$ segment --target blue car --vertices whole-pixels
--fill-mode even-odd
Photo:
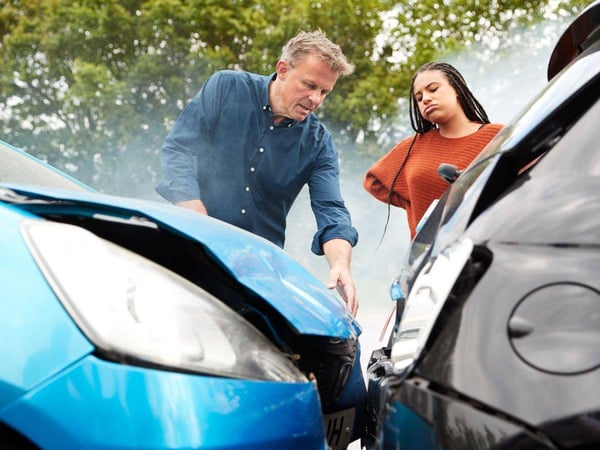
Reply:
[[[280,249],[261,238],[224,223],[168,204],[103,195],[10,145],[0,142],[0,413],[0,441],[4,448],[143,448],[262,449],[338,449],[361,437],[365,429],[366,393],[360,364],[358,338],[361,330],[341,300]]]

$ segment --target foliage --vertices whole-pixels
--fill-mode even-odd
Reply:
[[[241,69],[270,74],[285,42],[299,30],[323,29],[343,50],[356,67],[354,74],[339,81],[319,114],[328,124],[344,132],[347,140],[376,135],[378,124],[394,116],[399,98],[405,97],[413,70],[423,63],[472,42],[495,42],[519,23],[536,20],[546,14],[572,14],[588,2],[577,1],[497,0],[405,0],[400,3],[388,0],[264,0],[260,2],[243,0],[4,0],[0,9],[0,112],[2,134],[6,139],[106,192],[148,196],[158,178],[160,145],[173,121],[209,74],[221,68]]]

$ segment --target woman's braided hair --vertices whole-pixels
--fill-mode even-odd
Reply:
[[[410,119],[412,127],[416,132],[412,140],[405,156],[398,168],[389,189],[387,199],[387,217],[382,236],[379,245],[380,245],[386,232],[389,223],[391,202],[394,187],[404,167],[419,134],[423,134],[437,127],[437,125],[424,119],[419,110],[414,93],[414,83],[417,76],[421,73],[431,70],[438,70],[444,73],[451,85],[457,93],[459,102],[466,116],[469,120],[483,124],[488,124],[490,121],[483,107],[473,94],[468,87],[466,82],[458,70],[450,64],[441,62],[428,62],[419,68],[413,75],[410,88],[409,97],[409,105]]]
[[[409,95],[409,103],[410,117],[412,128],[418,133],[424,133],[438,126],[424,119],[419,110],[414,94],[414,83],[417,76],[424,71],[436,70],[443,72],[451,85],[457,93],[459,102],[467,118],[472,121],[484,124],[491,123],[483,107],[469,89],[465,80],[458,70],[448,63],[438,62],[429,62],[420,67],[413,75]]]

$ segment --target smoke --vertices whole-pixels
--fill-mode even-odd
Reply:
[[[376,200],[362,189],[362,179],[367,169],[399,140],[411,134],[406,101],[400,101],[400,113],[392,130],[383,131],[379,139],[382,144],[378,155],[362,155],[357,151],[359,144],[351,147],[339,145],[344,139],[334,134],[334,140],[339,146],[341,170],[341,190],[360,236],[358,244],[353,251],[352,270],[360,301],[358,319],[365,330],[363,344],[363,357],[368,357],[371,351],[368,333],[378,334],[392,306],[388,292],[391,281],[398,275],[402,259],[409,243],[409,234],[404,210],[394,207],[390,208],[387,232],[383,235],[388,215],[387,205]],[[546,84],[546,68],[553,46],[571,18],[566,17],[559,20],[543,22],[526,28],[516,29],[504,41],[496,43],[495,48],[474,45],[440,60],[449,61],[464,75],[472,91],[484,106],[492,122],[507,123],[525,107]],[[329,269],[325,258],[316,256],[310,252],[311,241],[316,227],[306,188],[297,199],[288,217],[285,250],[323,282],[327,281]],[[130,181],[130,169],[132,165],[148,163],[146,154],[142,152],[144,161],[135,161],[136,152],[132,151],[125,156],[113,178]],[[154,192],[154,186],[144,185],[138,179],[138,197],[165,201]],[[148,143],[148,148],[156,148],[160,143]],[[154,169],[159,170],[157,160]],[[127,195],[119,189],[119,195]],[[156,177],[148,176],[149,181]]]
[[[345,137],[333,135],[340,152],[341,185],[342,193],[360,236],[352,257],[352,271],[360,302],[357,319],[364,331],[361,338],[362,354],[361,361],[364,369],[372,350],[381,346],[379,335],[393,306],[389,296],[389,284],[399,273],[401,263],[409,243],[409,235],[405,212],[393,206],[388,212],[387,205],[376,200],[363,190],[362,181],[364,174],[373,162],[389,150],[396,142],[412,133],[405,99],[399,99],[400,110],[393,129],[381,131],[378,141],[382,144],[378,155],[364,155],[358,150],[360,143],[351,146],[341,145]],[[554,45],[571,18],[565,17],[557,21],[549,21],[514,31],[494,48],[473,46],[441,59],[450,62],[464,75],[472,91],[485,108],[492,122],[508,123],[529,103],[546,84],[546,66]],[[309,252],[316,226],[306,187],[298,197],[288,216],[285,251],[323,282],[327,281],[329,270],[326,260]],[[131,180],[131,166],[148,164],[148,151],[129,151],[118,166],[119,170],[112,174],[115,180],[122,180],[113,191],[120,195],[132,195],[153,200],[164,201],[154,190],[155,171],[159,169],[159,158],[152,162],[152,168],[147,180]],[[149,142],[141,148],[158,149],[161,143]],[[384,229],[389,213],[389,222],[384,236]],[[136,160],[136,155],[141,155],[143,160]],[[128,183],[130,188],[121,190]]]

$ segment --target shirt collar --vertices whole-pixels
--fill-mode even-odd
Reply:
[[[272,116],[273,115],[269,100],[269,89],[270,83],[274,81],[277,77],[277,73],[275,72],[269,76],[264,76],[264,84],[262,88],[262,97],[263,101],[261,107],[263,111],[267,112]],[[274,126],[281,127],[291,127],[298,123],[298,121],[291,119],[286,118]]]

